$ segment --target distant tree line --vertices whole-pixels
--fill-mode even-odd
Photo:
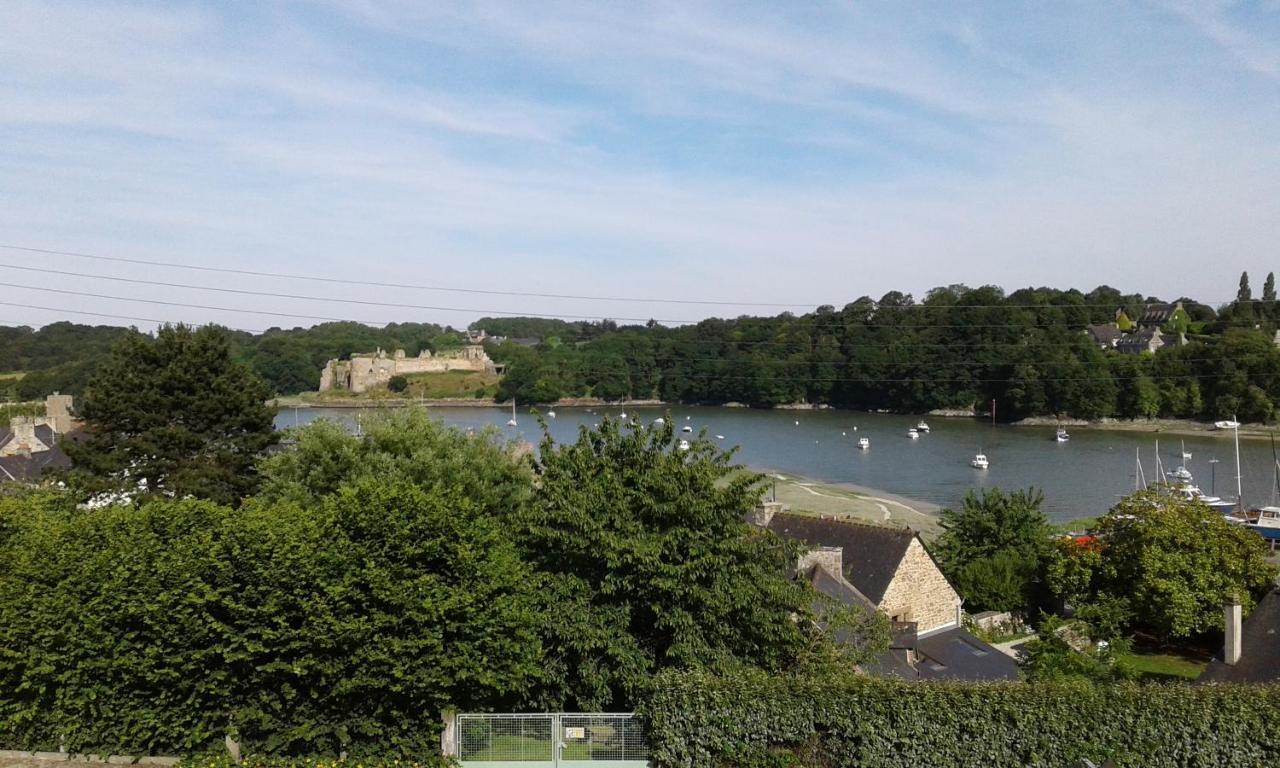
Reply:
[[[987,410],[993,400],[1001,420],[1053,414],[1084,418],[1224,418],[1234,414],[1247,421],[1271,421],[1280,402],[1280,352],[1272,341],[1280,320],[1273,275],[1268,275],[1260,298],[1254,297],[1247,275],[1242,275],[1236,300],[1217,309],[1183,296],[1184,313],[1163,328],[1168,345],[1153,354],[1127,354],[1100,348],[1086,332],[1086,326],[1112,323],[1129,332],[1157,297],[1123,293],[1106,285],[1087,292],[1032,287],[1008,293],[997,287],[948,286],[930,290],[922,300],[894,291],[876,300],[864,296],[839,309],[824,305],[809,313],[710,320],[672,328],[653,321],[635,325],[536,318],[483,318],[471,326],[494,337],[485,347],[506,370],[497,398],[544,404],[565,397],[630,398],[713,404],[736,402],[760,408],[799,401],[855,409],[921,412],[942,408]],[[250,366],[276,395],[315,390],[325,361],[376,348],[437,351],[465,343],[460,331],[431,324],[394,324],[381,328],[346,322],[230,335],[234,357]],[[0,397],[31,399],[55,390],[79,394],[112,343],[129,330],[59,323],[40,329],[0,327],[0,371],[27,371],[23,379],[0,379]]]
[[[672,402],[741,403],[762,408],[800,401],[856,409],[921,412],[942,408],[986,410],[994,399],[1001,420],[1051,414],[1088,418],[1173,417],[1215,419],[1235,414],[1247,421],[1270,421],[1280,398],[1280,352],[1272,342],[1280,313],[1271,277],[1262,300],[1253,300],[1244,277],[1239,299],[1218,311],[1188,298],[1181,299],[1187,314],[1163,329],[1168,345],[1153,354],[1124,354],[1097,346],[1085,327],[1115,322],[1129,328],[1157,298],[1123,294],[1105,285],[1087,293],[1040,288],[1007,293],[996,287],[953,286],[931,290],[921,302],[896,291],[875,300],[865,296],[839,309],[825,305],[808,314],[709,320],[681,327],[625,326],[587,339],[576,335],[577,325],[561,324],[535,348],[510,343],[495,346],[490,354],[507,366],[498,397],[533,403],[586,394],[604,398],[658,398]],[[493,331],[500,321],[485,319],[475,325]],[[1173,345],[1184,334],[1187,344]]]

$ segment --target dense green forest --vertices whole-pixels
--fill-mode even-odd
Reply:
[[[490,356],[507,367],[498,397],[528,403],[550,402],[562,397],[651,398],[690,403],[740,403],[761,408],[799,401],[855,409],[921,412],[942,408],[986,410],[993,399],[1000,419],[1052,414],[1085,418],[1155,416],[1214,419],[1235,415],[1246,421],[1271,421],[1280,402],[1280,353],[1273,341],[1280,314],[1271,277],[1256,300],[1243,275],[1237,300],[1216,309],[1183,296],[1184,313],[1163,325],[1165,346],[1152,354],[1127,354],[1100,347],[1086,331],[1087,326],[1115,323],[1132,333],[1149,306],[1162,300],[1103,286],[1088,292],[1033,287],[1008,293],[997,287],[936,287],[921,300],[893,291],[876,300],[864,296],[840,308],[825,305],[805,314],[714,319],[676,327],[530,318],[483,318],[471,325],[507,342],[486,341]],[[356,323],[328,323],[309,328],[233,334],[235,353],[281,395],[314,390],[326,360],[372,349],[439,350],[464,343],[458,330],[427,324],[395,324],[379,329]],[[0,380],[0,396],[31,398],[56,389],[77,394],[110,345],[125,329],[59,323],[40,329],[0,327],[0,371],[26,371],[25,378]]]

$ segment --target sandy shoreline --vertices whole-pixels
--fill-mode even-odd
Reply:
[[[871,523],[910,527],[930,538],[940,533],[939,514],[942,509],[938,505],[877,489],[846,482],[823,482],[795,474],[752,466],[751,470],[765,475],[769,483],[766,487],[766,497],[776,492],[776,499],[796,512],[852,518]]]

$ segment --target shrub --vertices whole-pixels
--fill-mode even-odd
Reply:
[[[663,768],[814,765],[829,766],[1020,768],[1077,765],[1082,759],[1148,768],[1229,768],[1277,764],[1280,759],[1280,735],[1273,726],[1280,686],[1191,686],[989,683],[985,684],[906,682],[849,675],[808,678],[746,674],[725,678],[699,673],[663,673],[641,711],[649,726],[651,754]]]
[[[408,387],[408,379],[402,375],[393,375],[388,382],[388,388],[391,392],[400,393],[404,392]]]

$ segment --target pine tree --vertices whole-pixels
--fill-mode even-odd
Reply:
[[[1262,297],[1263,301],[1271,302],[1276,300],[1275,277],[1273,272],[1269,272],[1264,283]]]
[[[272,411],[267,407],[268,387],[245,366],[233,360],[228,336],[223,329],[165,325],[152,337],[134,332],[120,341],[89,383],[81,409],[88,437],[81,441],[68,441],[65,447],[74,464],[68,479],[88,495],[115,491],[133,496],[198,497],[233,505],[256,488],[258,480],[254,465],[262,451],[276,442]]]
[[[1249,283],[1248,273],[1246,271],[1241,274],[1237,296],[1237,302],[1248,302],[1252,300],[1252,295]]]

